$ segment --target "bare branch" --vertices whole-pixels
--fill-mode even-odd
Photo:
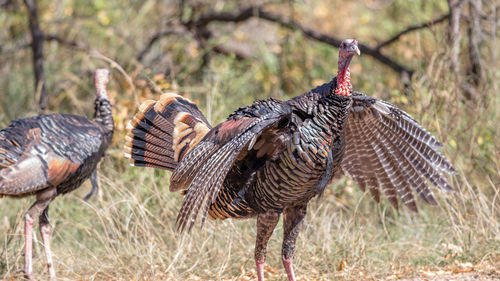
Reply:
[[[37,8],[35,0],[24,0],[25,5],[27,8],[29,16],[29,27],[32,38],[32,42],[31,44],[33,56],[33,64],[35,80],[35,89],[36,93],[40,93],[39,108],[40,113],[45,113],[47,106],[47,100],[46,83],[43,64],[43,47],[44,35],[41,29],[39,24]]]
[[[76,41],[74,41],[68,40],[55,34],[47,34],[43,37],[45,41],[55,41],[64,46],[67,47],[76,49],[80,51],[90,51],[90,47],[83,43]]]
[[[84,43],[78,41],[70,40],[66,39],[55,34],[48,34],[43,37],[43,41],[55,41],[62,46],[84,52],[89,53],[93,57],[103,60],[109,63],[111,67],[117,69],[126,79],[130,87],[132,92],[135,88],[133,81],[120,64],[111,58],[107,57],[96,49],[92,48]],[[28,47],[29,44],[21,46],[24,47]]]
[[[402,36],[413,31],[414,31],[432,26],[445,21],[450,17],[450,14],[448,13],[430,21],[422,23],[407,27],[407,28],[401,31],[389,39],[386,40],[378,44],[374,49],[379,50],[384,47],[396,41]]]
[[[55,41],[62,46],[75,49],[80,51],[87,52],[91,50],[91,48],[85,44],[77,41],[68,40],[55,34],[44,34],[43,39],[43,41]],[[31,41],[30,43],[26,43],[20,44],[14,48],[2,52],[3,54],[7,54],[16,52],[23,49],[30,47],[32,47],[33,43]]]
[[[192,28],[198,28],[202,26],[205,26],[212,22],[241,22],[253,17],[261,18],[268,21],[277,23],[286,28],[293,30],[297,30],[301,32],[306,36],[317,41],[322,42],[335,47],[340,47],[341,39],[317,31],[292,20],[290,20],[280,15],[265,11],[260,7],[250,7],[233,13],[225,12],[209,12],[200,16],[198,20],[186,22],[186,25]],[[359,42],[359,47],[361,51],[388,66],[399,73],[406,73],[411,77],[414,71],[413,70],[402,65],[390,58],[384,55],[378,50]]]
[[[127,81],[129,85],[130,92],[136,91],[135,90],[135,84],[133,83],[133,79],[128,74],[125,70],[118,62],[111,58],[106,56],[100,52],[96,49],[91,49],[90,52],[90,56],[95,58],[100,59],[106,62],[110,65],[111,68],[116,69],[124,76]]]

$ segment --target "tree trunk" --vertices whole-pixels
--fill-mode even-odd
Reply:
[[[35,0],[23,0],[27,8],[29,16],[29,26],[32,38],[31,46],[33,54],[33,62],[35,81],[35,93],[40,95],[39,106],[39,113],[45,113],[47,106],[47,98],[45,78],[43,63],[43,50],[44,34],[41,29],[39,25],[39,21],[38,17],[37,6]]]
[[[464,0],[448,0],[448,4],[450,12],[450,16],[448,28],[448,42],[451,49],[451,54],[450,52],[451,60],[451,69],[454,74],[458,75],[460,71],[459,63],[460,41],[460,23],[461,11],[462,7],[465,2]]]
[[[471,80],[470,81],[475,87],[479,86],[483,78],[483,72],[481,60],[479,47],[482,41],[481,18],[482,4],[482,0],[469,0],[469,4],[470,18],[468,25],[468,50],[469,54],[470,66],[467,72]]]

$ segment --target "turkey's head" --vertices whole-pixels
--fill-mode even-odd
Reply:
[[[339,49],[339,59],[338,63],[339,73],[343,70],[347,69],[352,59],[352,58],[355,54],[360,55],[360,51],[358,47],[358,43],[357,40],[353,39],[346,39],[341,42]]]
[[[341,57],[346,58],[351,57],[351,59],[354,54],[360,55],[360,51],[358,47],[358,43],[357,40],[353,39],[346,39],[341,42],[339,53],[339,57]]]
[[[341,42],[339,49],[338,69],[337,80],[337,86],[334,92],[337,95],[350,96],[351,87],[350,78],[349,65],[352,59],[355,54],[360,55],[360,51],[358,47],[358,42],[354,39],[346,39]]]

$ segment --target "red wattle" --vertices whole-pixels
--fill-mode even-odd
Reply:
[[[350,96],[350,90],[351,86],[350,79],[350,73],[348,68],[344,70],[339,70],[337,77],[337,87],[334,93],[337,95],[348,96]]]

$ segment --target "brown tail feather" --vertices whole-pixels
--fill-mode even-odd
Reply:
[[[174,93],[167,93],[162,95],[158,101],[149,100],[140,105],[137,113],[128,125],[129,132],[126,137],[125,152],[125,157],[130,158],[132,165],[139,166],[153,167],[170,170],[174,170],[180,160],[194,147],[201,141],[211,128],[209,123],[194,103]]]

